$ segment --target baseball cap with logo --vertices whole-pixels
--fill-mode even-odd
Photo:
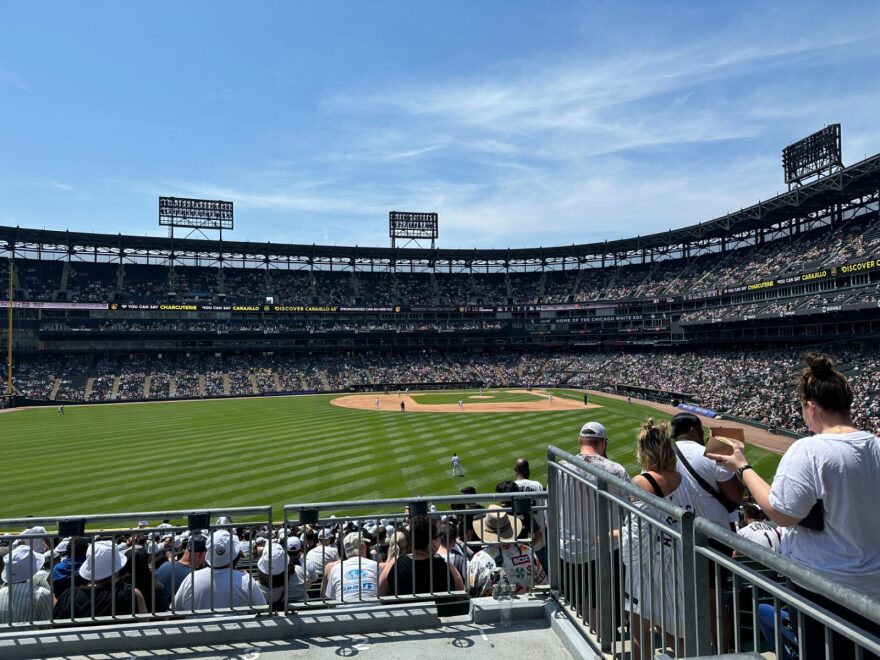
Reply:
[[[287,550],[290,552],[299,552],[302,548],[302,542],[300,538],[293,536],[287,538]]]
[[[580,437],[591,438],[607,439],[606,429],[603,425],[597,422],[588,422],[582,426],[580,433]]]
[[[206,542],[206,560],[208,564],[216,568],[221,568],[230,565],[239,553],[240,549],[240,545],[238,537],[230,534],[227,530],[216,530],[211,533]]]

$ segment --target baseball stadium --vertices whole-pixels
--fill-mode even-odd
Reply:
[[[880,468],[880,153],[844,163],[840,123],[832,123],[781,150],[786,190],[765,199],[741,199],[721,215],[622,238],[530,247],[443,246],[444,211],[386,209],[389,245],[319,244],[235,237],[251,200],[155,190],[159,230],[146,234],[42,226],[43,221],[0,222],[0,338],[5,354],[0,412],[0,503],[0,657],[306,657],[369,656],[610,658],[880,658],[880,518],[872,503]]]

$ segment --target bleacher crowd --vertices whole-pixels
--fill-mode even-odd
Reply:
[[[508,354],[382,354],[372,353],[324,356],[183,354],[161,358],[143,356],[98,357],[88,360],[50,356],[19,361],[14,374],[15,390],[26,397],[64,401],[121,401],[147,399],[243,396],[308,391],[338,391],[423,384],[471,383],[489,387],[525,387],[545,384],[602,390],[625,385],[693,395],[691,400],[719,413],[754,420],[772,427],[799,432],[806,431],[797,406],[789,399],[790,384],[803,349],[757,352],[704,350],[697,352],[672,351]],[[880,433],[880,360],[873,345],[837,350],[842,371],[851,377],[856,394],[852,413],[859,426]],[[672,371],[667,366],[673,362],[678,366]]]
[[[213,302],[264,303],[267,297],[286,305],[515,305],[628,299],[704,292],[775,277],[813,271],[871,255],[880,247],[880,233],[873,229],[873,215],[854,218],[833,229],[825,227],[755,246],[738,246],[722,254],[705,254],[686,259],[661,260],[653,263],[610,265],[600,268],[499,273],[424,273],[266,269],[229,267],[223,268],[97,263],[70,261],[16,260],[15,297],[20,300],[88,302]],[[9,264],[0,259],[0,280],[4,281]]]

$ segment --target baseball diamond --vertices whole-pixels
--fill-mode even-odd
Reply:
[[[546,448],[549,443],[576,450],[578,431],[585,421],[598,420],[609,429],[609,456],[635,471],[634,438],[645,416],[669,417],[668,413],[594,394],[586,409],[580,392],[552,388],[555,398],[552,411],[544,399],[529,393],[488,390],[485,395],[502,401],[465,404],[466,413],[457,413],[454,401],[478,392],[410,392],[406,414],[399,414],[396,394],[382,395],[382,410],[371,409],[375,395],[363,395],[363,409],[338,405],[352,396],[322,395],[134,404],[69,406],[62,417],[51,407],[23,409],[0,415],[0,450],[7,464],[17,466],[0,480],[0,498],[8,515],[66,515],[102,511],[139,510],[147,490],[151,509],[212,507],[220,498],[227,507],[270,503],[279,510],[284,504],[307,501],[456,494],[461,485],[449,478],[447,458],[457,450],[468,470],[465,481],[481,492],[492,491],[504,472],[499,466],[511,466],[519,456],[530,459],[533,479],[546,480]],[[779,455],[753,447],[753,465],[768,477],[773,475]],[[469,415],[468,407],[498,405],[500,411]],[[503,399],[533,396],[535,403],[504,403]],[[53,489],[33,490],[30,485],[43,480],[53,484]],[[528,406],[522,412],[506,410],[509,405]],[[421,399],[450,403],[419,404]],[[26,499],[16,496],[26,489],[30,494]],[[97,467],[102,478],[92,479]]]

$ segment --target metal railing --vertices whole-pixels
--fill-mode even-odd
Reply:
[[[0,591],[0,631],[24,628],[44,628],[75,625],[91,625],[189,615],[205,615],[269,611],[258,584],[235,569],[254,553],[254,536],[242,544],[235,533],[272,524],[271,507],[258,507],[94,515],[73,517],[0,519],[0,530],[25,530],[0,534],[0,544],[6,546]],[[171,575],[171,593],[167,593],[156,575],[162,562]],[[200,572],[193,559],[198,553],[208,563]],[[151,525],[150,521],[168,521],[183,518],[187,524],[160,523]],[[56,550],[62,542],[67,543],[63,559]],[[249,522],[231,523],[232,517]],[[197,549],[195,540],[207,547]],[[199,585],[204,580],[209,588]]]
[[[548,535],[551,591],[566,607],[567,614],[595,634],[601,650],[616,658],[648,658],[661,650],[676,658],[725,652],[774,651],[777,658],[859,658],[880,654],[880,602],[831,581],[704,518],[700,518],[551,445],[548,449],[548,520],[558,523],[558,533]]]
[[[482,595],[493,584],[468,580],[468,549],[483,550],[492,563],[496,555],[514,563],[504,567],[517,591],[529,592],[546,579],[533,553],[531,529],[521,532],[520,517],[543,517],[545,493],[494,493],[478,495],[319,503],[285,506],[281,523],[273,523],[271,507],[151,512],[57,518],[0,519],[0,542],[8,551],[1,559],[11,567],[0,588],[0,632],[149,620],[239,614],[289,614],[309,608],[374,606],[392,602],[433,600],[445,614],[467,613],[469,595]],[[478,529],[497,532],[494,538],[456,542],[457,535],[441,523],[455,523],[454,529],[473,529],[476,520]],[[380,547],[377,541],[397,533],[401,535]],[[325,571],[331,562],[341,562],[335,572]],[[55,552],[63,541],[66,547],[63,558]],[[500,574],[489,571],[483,577],[497,580]],[[407,559],[393,561],[393,550]],[[317,537],[317,544],[310,550],[308,541]],[[441,553],[442,562],[430,559]]]
[[[774,651],[777,658],[862,657],[880,653],[880,603],[821,577],[784,558],[552,446],[548,450],[548,493],[527,492],[308,503],[284,506],[282,521],[273,523],[271,507],[135,513],[58,518],[0,519],[0,543],[7,546],[0,590],[0,633],[73,626],[235,614],[290,615],[309,608],[369,607],[428,600],[448,614],[462,612],[471,596],[488,595],[502,574],[521,592],[528,593],[548,581],[550,595],[561,603],[570,618],[595,635],[598,649],[615,658],[647,658],[662,650],[677,658],[723,652]],[[43,541],[70,537],[68,559],[62,560]],[[439,538],[451,522],[465,539],[459,544],[451,531]],[[416,545],[401,548],[405,529]],[[543,555],[538,539],[546,540],[547,562],[535,558]],[[168,592],[158,584],[171,573]]]

